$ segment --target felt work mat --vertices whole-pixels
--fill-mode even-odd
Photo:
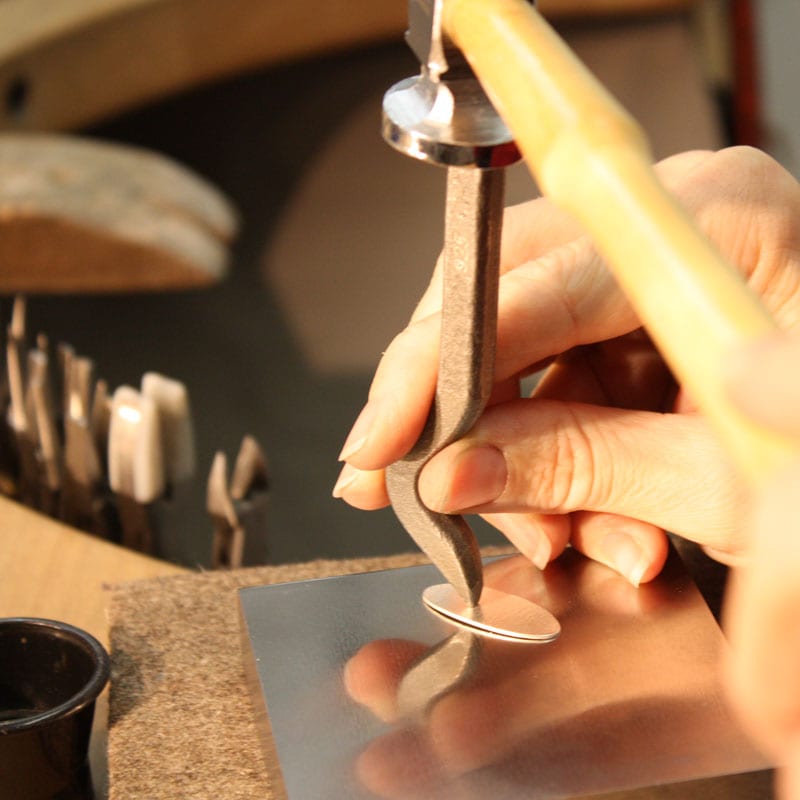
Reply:
[[[420,553],[380,558],[316,562],[172,576],[124,584],[114,588],[110,606],[112,673],[109,721],[109,800],[282,800],[285,796],[273,746],[265,748],[259,734],[244,673],[238,599],[239,588],[418,565],[427,561]],[[635,793],[637,800],[752,798],[771,797],[769,774],[753,773],[734,782],[723,777],[689,792],[687,785],[663,786]],[[507,549],[487,548],[485,555],[511,552]]]
[[[416,565],[426,561],[420,553],[381,558],[335,561],[317,561],[305,564],[260,567],[224,572],[206,572],[127,583],[114,588],[110,606],[112,670],[109,717],[109,800],[253,800],[276,800],[283,797],[274,751],[265,752],[256,730],[251,700],[244,677],[237,591],[242,587],[303,580]]]

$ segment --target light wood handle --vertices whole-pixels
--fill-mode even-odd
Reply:
[[[578,218],[591,235],[667,362],[712,423],[744,474],[758,484],[795,453],[791,444],[741,415],[726,396],[721,366],[734,346],[776,330],[774,322],[734,267],[728,264],[656,179],[644,133],[581,63],[536,11],[523,0],[445,0],[443,20],[446,30],[463,52],[516,138],[529,167],[544,194]]]

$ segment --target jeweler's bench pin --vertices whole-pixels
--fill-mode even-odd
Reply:
[[[408,455],[386,469],[386,486],[394,510],[407,531],[447,579],[469,614],[458,616],[458,623],[485,635],[487,626],[479,621],[489,616],[489,607],[477,606],[483,590],[483,571],[477,540],[463,517],[432,512],[421,501],[417,483],[424,465],[439,451],[468,432],[482,413],[492,391],[496,337],[500,239],[504,198],[504,167],[520,159],[511,135],[483,91],[462,54],[444,34],[441,24],[442,1],[410,0],[408,42],[423,66],[420,75],[397,83],[385,94],[383,106],[383,136],[390,145],[409,156],[448,168],[439,371],[434,402],[421,437]],[[548,612],[517,596],[504,604],[517,607],[517,615],[501,616],[508,623],[525,618],[526,633],[497,624],[488,625],[493,636],[539,641],[551,639],[558,624]],[[433,604],[437,613],[444,613],[441,605]],[[520,616],[520,609],[526,604],[531,607]]]

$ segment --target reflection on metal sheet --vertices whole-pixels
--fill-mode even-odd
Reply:
[[[378,797],[448,800],[563,798],[674,783],[761,769],[767,765],[742,734],[726,706],[717,670],[725,644],[719,629],[676,555],[671,557],[660,579],[637,589],[605,567],[569,551],[542,573],[520,556],[492,562],[485,569],[485,584],[542,605],[561,622],[562,634],[555,642],[523,645],[476,636],[453,628],[422,605],[421,592],[439,577],[431,566],[242,590],[240,597],[256,698],[266,703],[289,800],[373,800]]]

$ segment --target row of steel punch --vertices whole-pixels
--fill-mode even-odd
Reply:
[[[6,340],[6,366],[0,386],[0,492],[40,512],[105,539],[151,555],[176,559],[169,546],[170,525],[180,525],[179,505],[190,493],[185,490],[197,470],[192,414],[186,385],[156,372],[144,373],[139,389],[123,385],[111,392],[106,381],[96,376],[95,362],[62,342],[53,349],[45,334],[39,333],[31,345],[26,334],[26,298],[17,295],[14,299]],[[214,456],[206,485],[206,507],[213,524],[209,563],[214,569],[242,566],[248,537],[264,539],[269,481],[266,459],[259,443],[251,436],[244,437],[229,479],[226,453],[219,451]]]

